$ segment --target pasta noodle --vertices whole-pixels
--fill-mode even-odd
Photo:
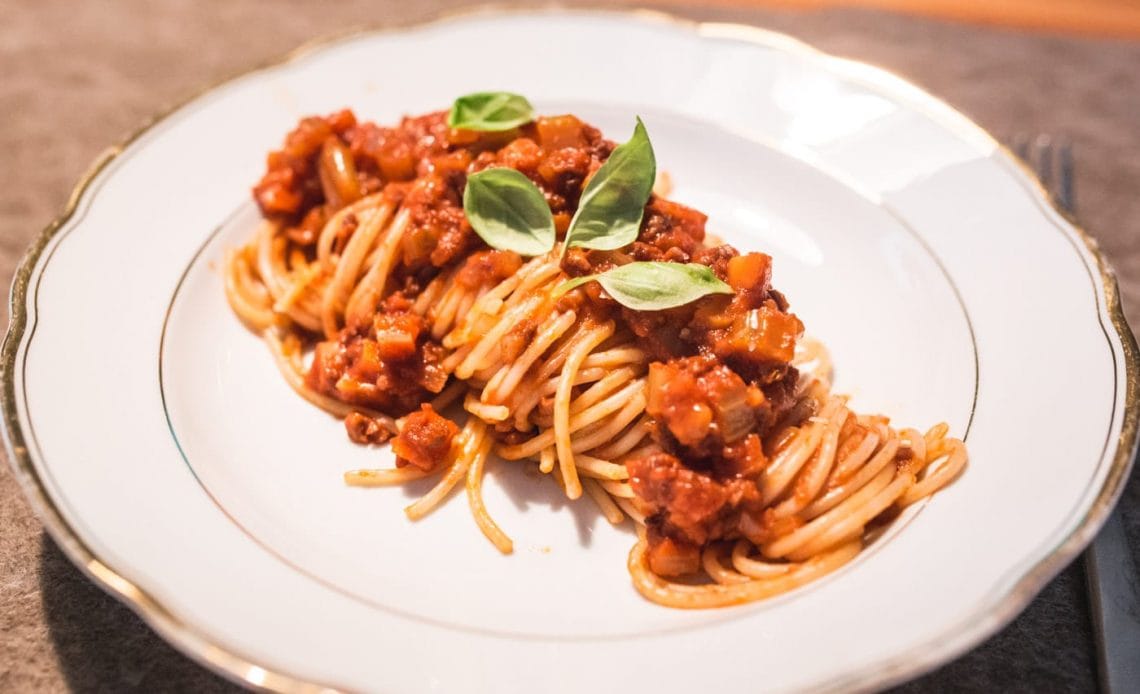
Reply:
[[[569,277],[561,246],[526,261],[468,244],[452,261],[409,272],[408,251],[423,241],[423,210],[402,183],[369,180],[351,130],[338,131],[331,116],[310,156],[312,184],[323,192],[308,214],[271,214],[246,244],[225,255],[225,291],[231,308],[250,328],[262,334],[287,383],[307,401],[343,419],[354,441],[380,443],[395,435],[397,446],[414,431],[440,444],[438,459],[419,466],[413,453],[396,468],[345,472],[347,485],[382,487],[438,475],[436,485],[405,510],[412,521],[433,512],[461,483],[479,530],[503,553],[514,550],[509,534],[495,522],[481,495],[487,466],[527,461],[554,478],[569,499],[588,497],[611,524],[631,518],[639,533],[627,563],[636,589],[649,600],[672,607],[699,608],[739,604],[785,592],[837,569],[855,557],[884,520],[949,484],[966,467],[966,448],[940,424],[923,433],[891,427],[886,418],[858,414],[830,390],[830,357],[821,344],[808,338],[795,339],[794,356],[747,387],[748,413],[771,406],[766,426],[741,415],[741,388],[722,390],[701,430],[662,403],[660,350],[648,344],[628,312],[597,310],[598,295],[580,288],[563,297],[555,290]],[[693,479],[717,493],[736,488],[749,502],[728,501],[686,531],[684,512],[665,504],[651,481],[669,473],[668,493],[678,498],[689,492],[676,486]],[[705,430],[717,431],[723,457],[763,467],[727,475],[670,464],[676,450],[697,450]],[[415,356],[414,384],[385,382],[389,352]],[[711,374],[744,383],[723,365],[686,365],[702,385]],[[450,433],[432,412],[459,407],[466,422]],[[768,293],[759,310],[785,316],[782,305]],[[705,533],[708,539],[689,548],[689,538]],[[681,366],[666,375],[689,378]],[[258,200],[267,208],[263,181]]]

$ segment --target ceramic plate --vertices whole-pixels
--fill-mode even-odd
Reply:
[[[741,26],[681,23],[657,15],[558,12],[482,13],[331,41],[221,85],[164,117],[103,159],[79,187],[66,214],[38,240],[18,274],[4,355],[6,436],[15,470],[49,530],[73,560],[187,654],[237,681],[281,689],[330,688],[390,692],[850,690],[898,682],[958,655],[1008,622],[1092,537],[1120,490],[1137,439],[1136,347],[1121,314],[1114,281],[1091,241],[1056,212],[1029,176],[982,130],[935,98],[878,69],[821,54],[784,36]],[[856,561],[818,582],[769,602],[709,611],[678,611],[649,604],[633,590],[624,566],[633,530],[611,527],[586,503],[565,504],[556,488],[509,466],[492,467],[486,493],[488,506],[515,540],[516,554],[504,558],[481,537],[463,503],[452,503],[414,525],[400,511],[422,488],[361,489],[343,486],[342,470],[390,464],[389,452],[350,445],[340,424],[292,394],[262,344],[234,318],[223,297],[220,258],[250,233],[257,218],[248,193],[271,150],[300,116],[348,107],[379,122],[446,107],[455,96],[482,88],[526,93],[542,113],[575,112],[620,141],[640,114],[653,134],[660,166],[672,174],[675,198],[709,212],[711,229],[741,249],[766,251],[775,257],[775,280],[811,332],[831,347],[839,391],[851,393],[855,407],[922,427],[944,419],[970,449],[970,467],[954,485],[904,515]]]

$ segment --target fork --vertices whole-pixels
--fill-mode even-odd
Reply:
[[[1124,529],[1121,506],[1118,502],[1084,556],[1084,560],[1097,653],[1100,690],[1109,694],[1140,691],[1140,586]],[[1040,135],[1034,139],[1021,134],[1011,141],[1012,150],[1030,166],[1059,205],[1070,215],[1075,215],[1074,169],[1071,145],[1067,140]]]

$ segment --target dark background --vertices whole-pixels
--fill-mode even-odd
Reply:
[[[126,136],[153,114],[227,76],[275,58],[306,40],[359,26],[410,22],[462,4],[435,0],[420,3],[377,0],[325,4],[256,0],[221,2],[20,3],[0,0],[0,282],[7,285],[26,244],[62,209],[71,188],[100,150]],[[1119,274],[1126,312],[1134,326],[1140,321],[1140,42],[982,27],[865,10],[832,9],[816,11],[759,10],[737,1],[730,7],[695,9],[676,3],[664,9],[692,18],[752,23],[798,36],[829,52],[871,62],[903,75],[966,113],[1001,139],[1044,133],[1068,137],[1075,145],[1078,217],[1098,239]],[[203,670],[165,644],[124,607],[86,580],[44,533],[7,466],[0,466],[0,691],[231,691],[233,686]],[[906,691],[1094,692],[1095,656],[1081,561],[1066,569],[1008,628],[966,656],[902,688]],[[1140,485],[1132,482],[1123,501],[1135,548],[1140,537]],[[741,683],[743,691],[762,689],[762,683]]]

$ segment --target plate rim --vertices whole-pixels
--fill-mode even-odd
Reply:
[[[788,34],[738,22],[699,21],[657,10],[637,9],[570,8],[558,6],[485,4],[456,10],[436,12],[420,19],[363,25],[311,39],[284,54],[205,84],[150,118],[123,139],[99,154],[73,187],[63,210],[34,238],[17,265],[9,294],[9,323],[0,352],[0,410],[3,416],[0,428],[13,475],[41,523],[71,562],[97,585],[129,608],[162,638],[192,660],[239,684],[281,691],[314,692],[335,691],[328,686],[256,664],[256,660],[224,645],[171,612],[163,603],[104,563],[65,519],[33,463],[19,419],[13,375],[29,319],[28,293],[38,262],[59,231],[72,219],[93,182],[121,153],[157,125],[205,95],[243,77],[296,62],[312,54],[361,37],[390,34],[492,15],[577,14],[675,27],[696,36],[734,40],[806,56],[827,65],[861,68],[860,80],[891,90],[905,89],[926,103],[912,105],[950,130],[984,141],[1014,167],[1028,185],[1027,193],[1066,222],[1059,227],[1079,240],[1090,257],[1080,256],[1088,268],[1100,276],[1099,296],[1119,342],[1123,358],[1125,387],[1121,427],[1109,470],[1093,502],[1072,532],[1007,588],[1002,589],[994,611],[951,633],[812,687],[816,690],[862,690],[887,686],[923,674],[964,653],[1011,622],[1041,589],[1092,540],[1121,495],[1140,439],[1140,349],[1124,314],[1116,275],[1094,237],[1057,203],[1023,161],[972,119],[940,98],[894,72],[865,61],[834,55]],[[955,115],[953,123],[940,116]]]

